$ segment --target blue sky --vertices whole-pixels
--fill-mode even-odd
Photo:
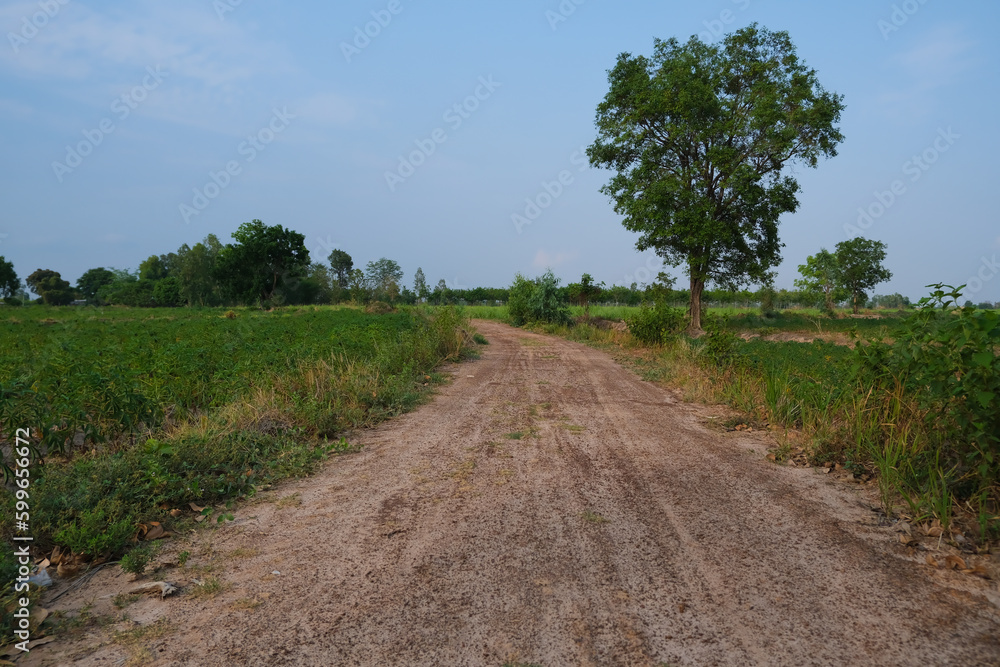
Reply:
[[[814,169],[799,167],[800,209],[782,218],[783,257],[776,284],[789,288],[806,256],[858,233],[886,242],[893,279],[875,291],[921,297],[930,282],[970,283],[971,299],[1000,301],[1000,223],[991,194],[997,185],[1000,133],[997,129],[1000,6],[996,2],[925,0],[809,3],[777,0],[668,1],[512,0],[501,3],[393,1],[267,3],[256,0],[177,0],[171,1],[17,0],[0,7],[0,131],[5,157],[0,168],[0,250],[23,278],[36,268],[51,268],[74,282],[87,268],[136,268],[143,259],[216,234],[225,242],[240,223],[256,218],[303,232],[314,259],[323,260],[335,246],[351,253],[357,266],[384,256],[400,262],[409,284],[418,265],[432,284],[443,278],[453,287],[508,285],[516,271],[535,276],[550,267],[567,282],[586,271],[608,284],[650,281],[659,268],[654,254],[640,253],[600,189],[610,173],[588,168],[578,152],[595,139],[594,111],[607,90],[607,72],[620,52],[651,54],[654,38],[718,37],[753,22],[790,33],[800,55],[827,88],[845,95],[840,155]]]

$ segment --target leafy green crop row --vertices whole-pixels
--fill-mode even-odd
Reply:
[[[221,503],[253,494],[262,486],[287,477],[307,473],[327,455],[352,449],[341,434],[345,429],[372,424],[413,407],[424,396],[439,362],[464,356],[470,343],[463,314],[449,307],[430,314],[412,311],[373,315],[356,310],[324,307],[273,311],[161,311],[154,318],[134,310],[60,310],[59,320],[41,310],[41,318],[0,320],[6,349],[0,356],[3,433],[26,427],[48,434],[31,469],[31,523],[35,546],[43,550],[58,544],[75,553],[110,558],[126,551],[140,523],[176,524],[169,509]],[[14,495],[6,489],[0,493],[0,532],[8,539],[13,533]],[[8,582],[16,568],[11,547],[0,554],[0,584]],[[0,602],[0,632],[10,624]],[[88,446],[70,445],[84,437]]]
[[[294,370],[302,360],[337,356],[360,360],[372,355],[377,346],[416,326],[413,316],[401,312],[375,317],[352,309],[311,308],[286,311],[229,311],[230,318],[221,310],[189,311],[159,311],[152,317],[140,311],[127,311],[129,318],[114,309],[89,309],[56,319],[44,315],[23,320],[10,316],[0,320],[0,335],[5,344],[0,360],[0,423],[8,439],[17,427],[30,426],[40,430],[42,450],[52,453],[69,451],[74,443],[92,445],[128,436],[160,426],[167,417],[179,420],[229,404],[268,382],[271,377]],[[17,318],[41,310],[16,311]]]

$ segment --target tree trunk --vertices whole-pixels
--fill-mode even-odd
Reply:
[[[690,308],[689,312],[690,320],[688,330],[689,334],[696,337],[704,333],[701,324],[702,300],[702,295],[705,284],[705,280],[695,277],[693,270],[690,280]]]
[[[853,312],[855,315],[859,314],[858,294],[856,293],[855,292],[853,299]]]

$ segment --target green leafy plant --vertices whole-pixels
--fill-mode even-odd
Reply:
[[[514,282],[509,291],[508,312],[511,322],[517,326],[535,322],[553,324],[569,324],[570,314],[563,294],[559,287],[559,280],[550,270],[534,280],[530,280],[519,274],[515,278]]]
[[[686,319],[683,309],[669,307],[665,302],[661,301],[650,307],[644,305],[632,316],[625,320],[629,331],[635,339],[646,344],[665,344],[677,339],[686,326]]]
[[[1000,342],[1000,313],[959,305],[962,289],[935,283],[932,295],[921,300],[916,311],[904,320],[891,343],[875,340],[856,348],[860,378],[876,392],[890,392],[897,383],[915,403],[911,416],[921,422],[929,440],[922,460],[913,467],[915,478],[911,482],[915,488],[926,488],[938,513],[944,498],[951,494],[959,501],[982,499],[995,492],[1000,476],[1000,360],[995,352]]]
[[[157,543],[144,542],[130,551],[121,558],[120,566],[123,571],[136,575],[142,575],[145,571],[157,550]]]

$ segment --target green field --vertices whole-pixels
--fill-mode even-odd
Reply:
[[[421,319],[407,312],[373,316],[352,308],[310,307],[274,311],[205,309],[138,310],[115,308],[32,308],[1,311],[0,333],[6,345],[0,360],[0,420],[8,437],[21,425],[40,429],[46,451],[63,451],[73,443],[92,445],[157,428],[167,419],[186,420],[244,399],[251,393],[268,387],[279,377],[296,371],[305,362],[322,359],[335,367],[354,361],[374,359],[394,345],[401,335],[413,332]],[[377,410],[389,397],[368,406]]]
[[[248,496],[279,479],[308,473],[325,457],[354,449],[343,435],[352,428],[370,425],[416,406],[440,378],[433,371],[443,360],[460,358],[469,352],[469,333],[460,312],[446,307],[431,314],[414,309],[375,315],[351,307],[309,307],[268,310],[243,309],[11,308],[0,311],[4,351],[0,358],[0,423],[8,444],[17,428],[31,428],[33,449],[30,498],[32,536],[41,552],[57,544],[87,558],[112,558],[127,550],[139,525],[158,520],[168,527],[194,520],[194,515],[175,518],[168,511],[194,503],[224,518],[218,504]],[[15,498],[9,486],[2,495],[3,513],[0,529],[6,539],[12,538]],[[0,568],[0,579],[7,582],[14,572],[13,549],[6,549]]]

